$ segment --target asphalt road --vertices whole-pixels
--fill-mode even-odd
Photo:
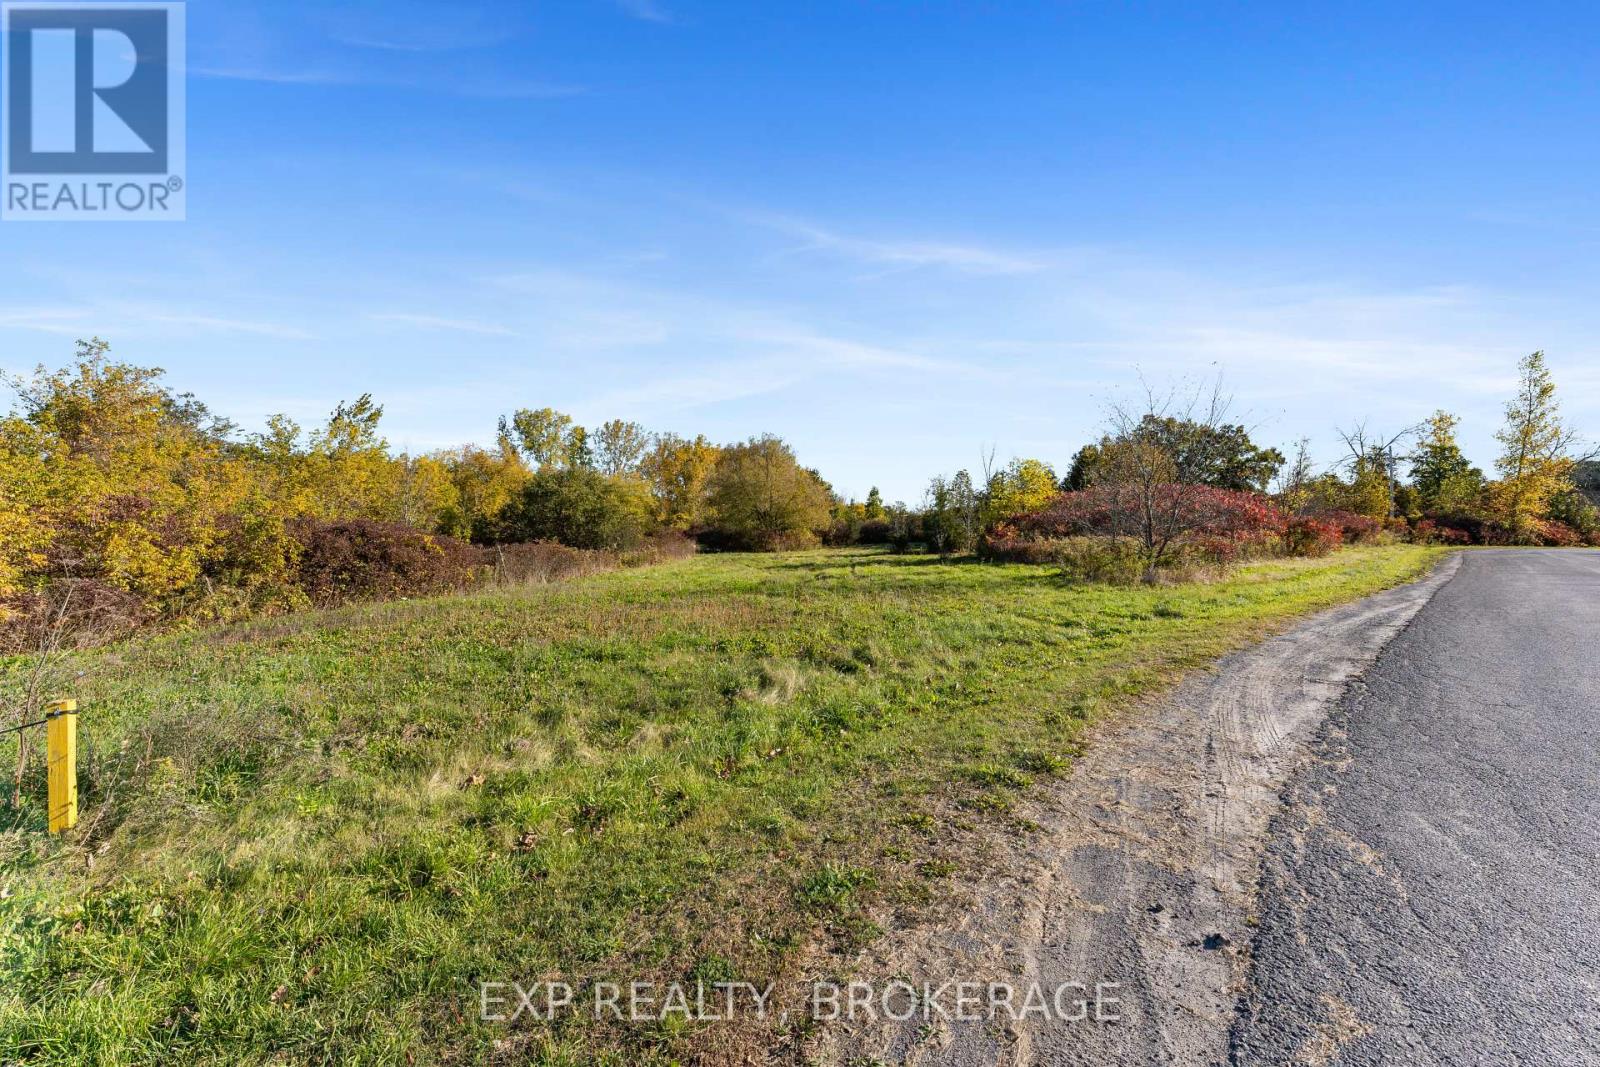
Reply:
[[[1313,760],[1291,779],[1286,806],[1272,822],[1263,871],[1248,992],[1232,1032],[1230,1056],[1239,1065],[1600,1065],[1600,552],[1503,550],[1467,552],[1460,566],[1339,703],[1313,743]]]

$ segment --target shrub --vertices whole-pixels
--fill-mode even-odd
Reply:
[[[1512,543],[1511,532],[1498,522],[1480,515],[1469,513],[1437,513],[1429,516],[1427,520],[1436,523],[1436,535],[1443,544],[1506,545]]]
[[[490,562],[489,571],[496,585],[538,584],[586,575],[607,568],[601,564],[605,555],[551,542],[528,542],[493,546],[482,549],[483,557]]]
[[[1385,521],[1345,510],[1326,510],[1318,513],[1315,517],[1320,521],[1334,525],[1339,529],[1342,542],[1348,544],[1377,544],[1382,542],[1385,531]]]
[[[1042,543],[1052,550],[1050,561],[1060,565],[1064,575],[1082,580],[1118,584],[1134,584],[1143,577],[1145,569],[1140,543],[1130,538],[1102,537],[1071,537],[1059,541]]]
[[[861,524],[857,537],[857,543],[865,545],[876,545],[889,544],[894,536],[893,524],[887,519],[870,519]]]
[[[292,579],[312,603],[326,605],[350,600],[427,595],[463,587],[480,578],[482,555],[467,544],[444,536],[426,534],[404,525],[362,520],[332,521],[301,519],[289,523],[289,531],[299,546]]]
[[[1020,559],[1036,557],[1041,551],[1024,547],[1032,542],[1056,542],[1075,537],[1120,538],[1140,545],[1146,569],[1208,562],[1225,563],[1274,549],[1284,535],[1285,519],[1262,495],[1203,486],[1171,484],[1128,493],[1112,485],[1059,494],[1042,510],[1012,517],[991,527],[980,548],[990,558]]]
[[[1471,535],[1466,531],[1454,526],[1443,525],[1431,518],[1421,518],[1411,529],[1411,542],[1421,545],[1462,545],[1471,543]]]
[[[500,517],[501,535],[506,542],[553,541],[579,549],[630,550],[642,543],[650,518],[651,502],[644,484],[609,476],[587,467],[572,467],[561,469],[547,469],[534,473]]]
[[[1565,523],[1557,520],[1543,520],[1534,522],[1534,532],[1542,545],[1550,547],[1581,547],[1585,542],[1583,535]]]
[[[1284,545],[1287,555],[1299,557],[1320,557],[1328,555],[1343,543],[1343,532],[1338,524],[1319,518],[1302,516],[1289,519],[1284,536]]]
[[[6,600],[0,613],[0,654],[39,651],[50,647],[73,648],[90,647],[131,634],[155,616],[146,598],[94,579],[57,579]]]

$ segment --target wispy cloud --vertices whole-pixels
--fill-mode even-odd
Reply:
[[[93,321],[94,315],[86,309],[59,307],[0,309],[0,328],[12,328],[61,335],[83,336],[88,323]]]
[[[175,328],[186,333],[202,334],[223,333],[246,334],[284,340],[313,341],[314,335],[297,326],[284,323],[172,311],[159,307],[114,302],[82,307],[48,307],[0,309],[0,328],[20,329],[76,337],[123,335],[132,332],[168,332],[165,328]]]
[[[673,23],[673,17],[659,4],[653,0],[615,0],[616,6],[625,13],[638,20],[664,24]]]
[[[746,221],[801,239],[804,243],[793,251],[828,252],[893,271],[938,268],[969,274],[1000,275],[1033,273],[1045,270],[1050,264],[1043,258],[967,244],[940,241],[875,239],[848,235],[786,216],[746,214]]]
[[[372,87],[421,92],[438,92],[463,97],[487,100],[553,100],[585,95],[589,89],[581,85],[507,77],[497,78],[477,75],[461,78],[439,77],[404,77],[354,70],[310,69],[282,69],[253,67],[191,67],[188,73],[204,78],[293,86]]]
[[[202,78],[290,85],[351,85],[360,84],[360,79],[354,75],[326,70],[302,70],[270,69],[259,67],[222,67],[190,66],[187,74]]]
[[[517,336],[515,331],[500,324],[475,320],[406,313],[381,313],[368,316],[374,321],[404,325],[427,329],[490,336]]]
[[[240,333],[287,340],[313,340],[314,335],[298,327],[280,323],[235,319],[204,315],[146,312],[139,316],[147,322],[205,332]]]
[[[596,412],[639,411],[661,412],[690,410],[788,390],[803,381],[806,376],[784,360],[739,360],[714,365],[695,371],[668,375],[602,393],[586,402],[585,407]]]

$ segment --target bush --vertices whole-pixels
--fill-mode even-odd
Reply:
[[[1499,523],[1480,515],[1468,513],[1437,513],[1428,516],[1426,520],[1436,523],[1434,534],[1441,543],[1471,545],[1509,545],[1513,539],[1510,531]]]
[[[1114,584],[1134,584],[1142,579],[1145,571],[1141,543],[1130,538],[1102,537],[1073,537],[1054,542],[1046,542],[1053,550],[1051,561],[1060,565],[1065,575],[1076,579]]]
[[[1316,520],[1338,527],[1343,544],[1377,544],[1382,542],[1386,527],[1384,521],[1352,512],[1340,510],[1328,510],[1317,513]]]
[[[865,545],[881,545],[891,543],[894,536],[894,530],[893,525],[890,521],[882,519],[870,519],[861,524],[857,537],[857,543]]]
[[[557,470],[542,470],[533,475],[500,517],[501,539],[513,542],[553,541],[576,548],[606,550],[629,550],[642,544],[650,519],[650,501],[645,486],[579,466]]]
[[[1284,538],[1285,551],[1289,556],[1304,557],[1320,557],[1328,555],[1343,543],[1343,532],[1339,525],[1321,518],[1309,517],[1295,517],[1288,520]]]
[[[100,644],[128,635],[149,622],[154,614],[146,598],[94,579],[56,579],[44,585],[7,599],[0,610],[0,655],[44,650],[54,645],[60,648],[83,648]]]
[[[1423,545],[1467,545],[1472,543],[1472,536],[1468,531],[1456,526],[1443,524],[1432,518],[1423,518],[1416,523],[1411,532],[1412,543]]]
[[[1161,534],[1166,543],[1154,546],[1163,553],[1154,565],[1163,567],[1204,563],[1225,563],[1276,549],[1285,531],[1285,518],[1262,495],[1203,486],[1175,485],[1158,486],[1150,493],[1123,492],[1109,485],[1056,495],[1045,508],[996,523],[986,534],[979,550],[986,556],[1013,560],[1036,557],[1043,551],[1025,547],[1032,542],[1057,542],[1076,537],[1123,538],[1140,545],[1148,566],[1152,532]],[[1160,525],[1153,528],[1145,515],[1145,504],[1161,514]]]
[[[581,576],[608,568],[601,564],[604,554],[579,549],[553,542],[530,542],[494,546],[481,549],[484,558],[490,562],[490,574],[495,585],[538,584]]]
[[[446,536],[426,534],[404,525],[363,520],[329,521],[302,518],[289,523],[289,531],[298,546],[292,579],[313,604],[326,605],[352,600],[427,595],[458,589],[473,583],[482,576],[482,554],[471,546]]]
[[[1544,520],[1536,522],[1534,531],[1541,545],[1552,547],[1580,547],[1586,542],[1584,536],[1565,523],[1557,520]]]

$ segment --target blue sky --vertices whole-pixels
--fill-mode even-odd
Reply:
[[[1443,406],[1464,416],[1468,451],[1485,466],[1518,355],[1546,348],[1572,419],[1600,437],[1600,193],[1600,9],[1578,4],[738,3],[656,0],[543,3],[190,3],[187,223],[0,225],[0,367],[64,362],[76,336],[104,335],[122,359],[166,367],[171,381],[252,429],[277,410],[312,423],[340,399],[371,391],[385,406],[390,441],[415,450],[490,438],[499,413],[549,404],[590,423],[614,416],[722,440],[779,432],[844,493],[916,500],[929,475],[975,465],[983,446],[1065,464],[1099,424],[1105,405],[1138,385],[1221,373],[1260,440],[1284,444],[1305,433],[1330,460],[1339,424],[1399,427]]]

